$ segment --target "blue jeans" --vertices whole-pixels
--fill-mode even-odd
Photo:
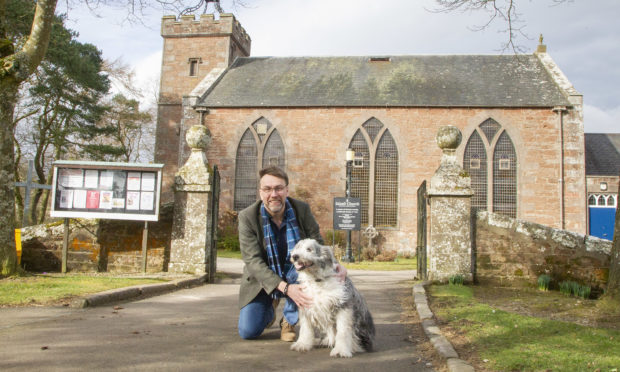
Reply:
[[[240,309],[238,328],[239,335],[244,339],[253,339],[259,337],[263,332],[267,325],[276,315],[273,310],[272,303],[273,299],[263,289],[249,304]],[[297,323],[299,318],[297,306],[290,298],[286,297],[286,300],[283,311],[283,316],[289,324],[294,325]],[[286,277],[288,283],[295,283],[297,280],[297,273],[294,268],[287,273]]]

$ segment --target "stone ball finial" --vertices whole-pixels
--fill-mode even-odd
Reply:
[[[209,130],[205,126],[201,125],[193,125],[186,133],[186,140],[189,147],[194,151],[206,150],[211,141],[211,136]]]
[[[443,150],[456,150],[460,144],[462,140],[462,135],[459,129],[454,126],[449,125],[440,127],[437,133],[436,138],[437,143],[439,147]]]

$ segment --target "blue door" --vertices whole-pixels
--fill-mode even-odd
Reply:
[[[613,240],[614,231],[615,215],[616,209],[613,207],[608,208],[604,207],[589,207],[589,228],[590,230],[589,235],[609,240]]]

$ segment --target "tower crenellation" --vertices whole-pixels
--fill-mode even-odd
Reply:
[[[215,19],[214,14],[203,14],[197,19],[193,14],[187,15],[183,15],[178,18],[172,15],[162,17],[162,24],[161,33],[162,37],[192,37],[219,36],[230,35],[247,55],[250,55],[251,39],[240,23],[233,14],[224,13],[220,15],[219,19]]]

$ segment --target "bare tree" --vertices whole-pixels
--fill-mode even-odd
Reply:
[[[487,29],[493,24],[500,23],[500,32],[505,32],[507,35],[507,39],[501,46],[501,51],[511,50],[516,54],[525,52],[526,48],[519,44],[519,38],[532,39],[524,30],[525,23],[523,19],[523,15],[518,12],[517,5],[523,1],[517,0],[435,0],[439,8],[429,10],[436,12],[450,12],[459,11],[464,12],[473,11],[484,12],[489,15],[488,19],[483,25],[472,26],[473,31],[481,31]],[[555,4],[560,4],[573,0],[550,0]]]

